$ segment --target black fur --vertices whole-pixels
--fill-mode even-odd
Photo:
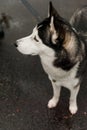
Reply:
[[[53,63],[55,67],[59,68],[57,67],[59,67],[63,69],[64,70],[69,71],[76,63],[71,61],[69,57],[69,55],[65,49],[64,48],[62,49],[56,53],[56,60],[54,60],[54,63]]]

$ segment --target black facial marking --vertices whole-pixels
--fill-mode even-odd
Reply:
[[[50,29],[50,22],[51,18],[49,17],[50,18],[46,18],[43,22],[39,23],[37,27],[38,29],[38,34],[42,41],[43,41],[43,45],[44,44],[50,47],[50,48],[54,48],[53,49],[58,51],[58,48],[63,45],[61,44],[64,42],[65,36],[65,32],[63,27],[59,21],[56,21],[54,22],[56,31],[58,32],[58,37],[59,38],[55,39],[56,43],[55,45],[52,40],[52,35]]]
[[[50,37],[51,38],[51,34],[50,34],[50,18],[46,18],[44,21],[38,24],[37,28],[38,28],[38,34],[41,39],[43,41],[43,44],[47,45],[47,46],[52,47],[51,45],[52,45]],[[39,26],[41,26],[40,29]],[[42,25],[42,26],[41,25]]]

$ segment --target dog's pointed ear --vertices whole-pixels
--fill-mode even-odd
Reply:
[[[55,27],[55,19],[60,16],[58,14],[57,12],[53,6],[51,1],[50,3],[49,1],[49,11],[50,25],[50,30],[52,38],[52,41],[55,45],[56,44],[56,40],[58,36],[58,34]]]
[[[50,0],[48,10],[48,17],[52,17],[52,16],[56,17],[60,17],[56,10],[53,6],[52,2]]]
[[[52,39],[51,39],[54,44],[56,44],[56,40],[58,36],[57,32],[54,25],[54,16],[52,16],[50,22],[50,30],[52,37]]]
[[[54,17],[52,16],[50,20],[50,31],[52,32],[56,31],[55,28],[54,21]]]

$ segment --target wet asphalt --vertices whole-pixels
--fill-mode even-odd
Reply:
[[[25,56],[19,53],[14,46],[15,41],[20,38],[29,35],[32,31],[33,27],[37,24],[37,20],[36,19],[33,15],[34,12],[30,11],[25,7],[21,1],[22,0],[1,0],[0,5],[0,13],[4,12],[10,16],[11,16],[10,24],[10,28],[6,29],[6,27],[4,27],[5,34],[5,38],[1,41],[0,42],[0,130],[87,130],[87,70],[85,70],[84,79],[81,85],[81,88],[78,97],[78,103],[79,109],[76,115],[72,116],[69,112],[68,109],[69,91],[63,88],[62,91],[60,101],[57,107],[51,110],[47,109],[47,104],[48,100],[52,97],[52,89],[50,81],[49,81],[47,76],[44,72],[41,65],[40,60],[38,56],[33,57],[29,56]],[[62,16],[69,20],[71,16],[75,10],[83,5],[87,4],[87,0],[72,0],[74,1],[66,0],[68,1],[60,0],[53,0],[54,5],[58,11],[59,11]],[[48,0],[43,0],[45,1],[40,0],[34,1],[36,0],[27,0],[33,8],[33,10],[36,10],[38,14],[42,19],[47,16]]]

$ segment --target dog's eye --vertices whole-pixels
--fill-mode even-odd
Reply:
[[[36,37],[35,35],[34,40],[37,42],[39,42],[37,38]]]

